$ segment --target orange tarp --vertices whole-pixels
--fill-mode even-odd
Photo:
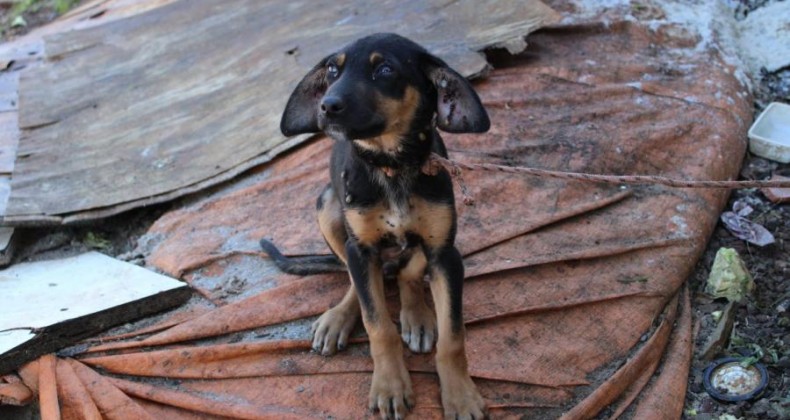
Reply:
[[[691,309],[684,283],[702,251],[728,194],[723,191],[675,189],[652,186],[622,188],[468,170],[462,177],[476,205],[459,207],[459,243],[467,269],[464,305],[470,371],[495,418],[590,418],[602,412],[636,418],[678,418],[682,410],[692,345]],[[364,418],[372,364],[364,334],[360,331],[347,351],[328,358],[309,352],[309,322],[340,299],[349,280],[342,273],[299,278],[276,273],[257,247],[257,239],[268,235],[289,254],[328,253],[313,219],[314,198],[327,181],[328,139],[318,139],[227,187],[163,216],[147,234],[154,245],[148,263],[172,275],[182,276],[219,307],[158,324],[141,338],[117,337],[116,341],[96,345],[57,369],[59,382],[69,379],[69,398],[61,397],[62,411],[91,409],[76,396],[75,374],[102,415],[122,408],[140,410],[156,418],[304,418],[309,417]],[[489,57],[496,68],[476,87],[493,120],[488,135],[444,135],[452,158],[465,162],[484,162],[596,173],[655,174],[688,179],[732,179],[737,173],[745,146],[745,131],[751,116],[750,98],[714,50],[697,51],[694,42],[665,27],[648,29],[629,22],[604,25],[562,26],[533,34],[527,51],[515,57]],[[438,384],[432,357],[405,352],[417,400],[413,418],[438,418],[441,414]]]

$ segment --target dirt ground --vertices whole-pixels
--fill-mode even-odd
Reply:
[[[699,329],[696,335],[695,350],[686,401],[685,419],[718,419],[725,415],[746,419],[790,419],[790,281],[790,204],[774,204],[757,189],[735,190],[731,195],[728,210],[736,200],[745,200],[754,210],[749,219],[764,226],[774,235],[776,243],[763,247],[755,246],[735,237],[719,222],[706,250],[689,282],[693,295],[693,306]],[[741,255],[755,281],[755,292],[737,310],[729,347],[717,357],[734,356],[754,356],[764,364],[770,376],[768,387],[760,398],[750,402],[732,403],[720,403],[709,396],[703,387],[703,373],[708,363],[701,360],[701,349],[716,324],[711,313],[724,309],[726,302],[713,300],[703,292],[716,253],[721,247],[733,248]],[[773,73],[762,72],[760,80],[755,80],[755,118],[771,102],[790,103],[790,68],[785,68]],[[774,174],[790,176],[790,164],[781,164],[747,153],[741,172],[741,179],[765,179]],[[741,0],[735,10],[736,19],[743,19],[749,12],[767,4],[767,0]]]
[[[766,227],[776,237],[776,243],[761,248],[747,243],[735,237],[719,222],[705,253],[690,279],[697,329],[695,349],[686,400],[684,419],[790,419],[790,284],[787,280],[790,273],[790,204],[772,204],[758,189],[733,191],[728,207],[737,199],[745,199],[755,210],[748,218]],[[723,309],[726,302],[713,300],[703,291],[716,251],[722,247],[735,248],[743,258],[756,283],[755,293],[737,310],[734,330],[729,346],[719,357],[734,355],[754,355],[766,366],[770,375],[769,386],[762,396],[755,401],[730,404],[717,402],[707,394],[703,386],[702,374],[707,364],[700,359],[701,348],[715,326],[712,313]],[[59,228],[21,229],[17,232],[19,241],[13,259],[15,263],[74,255],[92,249],[142,265],[144,244],[138,244],[138,240],[155,220],[170,208],[177,207],[180,203],[172,203],[125,213],[95,225]],[[790,67],[777,72],[762,74],[755,84],[755,113],[759,114],[771,101],[790,103]],[[765,179],[773,173],[790,176],[790,164],[781,164],[747,154],[741,173],[741,179]],[[38,11],[24,15],[28,25],[3,33],[3,38],[20,35],[38,24],[45,23],[57,16],[51,8],[42,8]],[[741,0],[734,11],[738,18],[765,4],[766,0]],[[6,14],[7,10],[1,3],[0,13]]]
[[[757,189],[733,191],[728,207],[736,200],[745,199],[755,210],[749,219],[764,226],[774,235],[776,243],[763,247],[754,246],[734,236],[719,222],[706,251],[689,282],[694,295],[693,305],[699,328],[696,337],[695,350],[686,401],[686,419],[717,419],[726,414],[745,419],[790,419],[790,281],[790,204],[773,204]],[[731,404],[717,402],[708,395],[703,386],[703,372],[708,364],[700,359],[701,349],[714,327],[712,312],[722,310],[727,302],[713,300],[703,292],[717,250],[723,247],[734,248],[741,255],[755,281],[756,287],[752,296],[737,310],[733,332],[729,346],[722,356],[756,356],[766,367],[770,376],[770,382],[762,397],[754,401]],[[759,113],[771,101],[790,102],[790,68],[773,74],[765,74],[755,94],[755,112]],[[741,171],[741,179],[764,179],[774,173],[790,177],[790,164],[780,164],[748,154]]]

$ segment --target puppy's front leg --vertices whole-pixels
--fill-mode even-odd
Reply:
[[[414,402],[411,381],[403,359],[403,348],[401,339],[386,307],[382,272],[380,267],[371,258],[369,251],[362,249],[352,240],[347,240],[346,247],[349,270],[359,299],[364,325],[370,340],[371,355],[374,363],[374,370],[369,399],[369,408],[373,410],[378,409],[382,419],[403,419]]]
[[[437,251],[435,263],[431,272],[431,290],[436,309],[438,329],[437,353],[436,357],[437,369],[440,379],[442,403],[445,419],[481,419],[485,417],[485,404],[469,375],[465,347],[465,331],[462,313],[462,291],[464,275],[461,255],[455,247],[447,246]]]

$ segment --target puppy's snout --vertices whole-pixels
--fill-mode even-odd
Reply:
[[[345,111],[346,107],[345,101],[341,98],[337,96],[327,96],[322,99],[320,106],[321,111],[329,116],[337,116],[341,114]]]

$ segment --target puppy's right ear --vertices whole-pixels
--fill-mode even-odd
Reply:
[[[490,129],[490,121],[487,113],[474,89],[467,79],[452,69],[443,60],[426,53],[423,57],[423,71],[436,89],[438,98],[436,111],[438,128],[444,131],[452,133],[483,133]]]
[[[286,136],[291,136],[299,134],[316,132],[320,131],[317,122],[317,117],[319,102],[324,95],[327,89],[326,70],[327,57],[322,60],[311,70],[307,74],[299,83],[290,97],[285,108],[280,124],[281,132]]]

